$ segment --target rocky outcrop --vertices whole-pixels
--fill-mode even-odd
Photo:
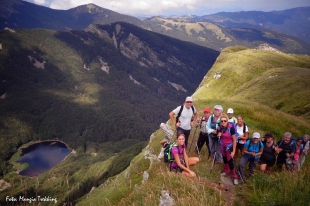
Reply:
[[[173,83],[169,81],[167,82],[172,86],[178,91],[188,92],[187,91],[182,85],[181,85],[174,83]]]
[[[160,197],[160,201],[159,206],[171,206],[175,205],[175,203],[174,199],[170,196],[168,191],[164,190],[163,189],[161,193],[163,194]]]
[[[259,46],[254,49],[258,50],[262,50],[275,52],[280,53],[280,51],[270,46],[269,44],[265,43],[264,44],[260,44]]]
[[[28,56],[29,60],[32,62],[35,67],[43,69],[45,68],[45,65],[46,61],[41,62],[29,55]]]

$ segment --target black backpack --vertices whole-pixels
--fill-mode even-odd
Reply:
[[[165,143],[163,147],[164,147],[164,162],[165,162],[169,163],[174,161],[174,160],[171,155],[171,151],[174,146],[178,146],[177,145],[174,141],[174,143],[167,143],[169,142]]]
[[[180,112],[179,110],[178,114],[176,118],[176,122],[179,122],[179,118],[183,110],[184,105],[181,105]],[[193,112],[193,116],[195,114],[194,110],[194,106],[191,106]]]

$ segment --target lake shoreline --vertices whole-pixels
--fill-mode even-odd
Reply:
[[[58,142],[64,144],[69,151],[72,151],[72,149],[64,142],[60,140],[38,140],[36,141],[27,143],[18,148],[18,150],[22,150],[31,147],[29,146],[34,146],[34,145],[46,142]]]

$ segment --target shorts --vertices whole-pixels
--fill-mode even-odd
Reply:
[[[177,173],[180,172],[181,174],[184,170],[177,166],[177,165],[175,166],[171,166],[172,162],[170,165],[170,171]],[[181,160],[181,164],[185,166],[186,168],[186,165],[184,161],[185,160]]]
[[[260,158],[260,164],[267,164],[268,167],[271,167],[275,164],[276,158],[268,159]]]
[[[244,147],[245,144],[243,144],[237,143],[237,144],[236,148],[241,150],[242,151]]]

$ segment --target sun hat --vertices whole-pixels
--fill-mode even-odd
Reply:
[[[193,102],[193,98],[189,96],[187,97],[186,98],[185,102],[189,101]]]
[[[212,111],[208,108],[206,108],[202,111],[205,113],[210,113]]]
[[[228,115],[230,113],[234,113],[233,109],[231,108],[230,107],[227,111]]]
[[[260,134],[258,132],[254,132],[252,138],[255,139],[253,138],[258,138],[259,139],[260,138]]]

